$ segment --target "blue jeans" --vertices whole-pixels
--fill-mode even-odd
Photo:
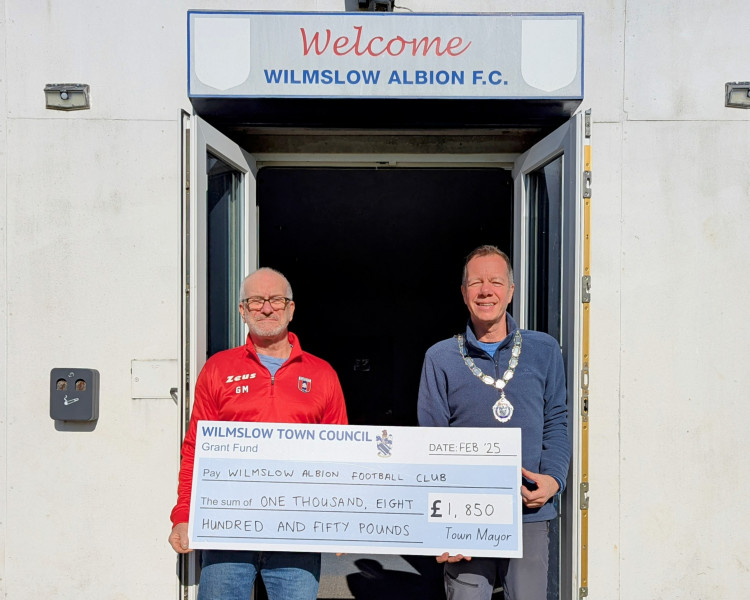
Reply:
[[[523,558],[517,559],[483,558],[475,557],[471,560],[444,564],[444,578],[447,600],[490,600],[493,590],[498,582],[503,584],[505,600],[546,600],[549,552],[549,521],[522,523],[523,541]]]
[[[198,596],[198,600],[249,600],[256,576],[260,572],[270,600],[315,600],[318,591],[321,560],[319,553],[204,550],[201,559],[202,566]]]

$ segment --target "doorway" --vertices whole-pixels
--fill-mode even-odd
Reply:
[[[300,336],[302,348],[329,361],[339,373],[352,423],[416,425],[416,399],[422,360],[427,347],[464,329],[467,314],[458,290],[464,256],[480,243],[495,244],[512,254],[518,289],[510,310],[521,326],[546,330],[560,341],[566,366],[571,418],[568,424],[574,458],[579,445],[580,334],[581,194],[582,119],[578,115],[518,156],[488,157],[487,166],[445,164],[442,157],[431,166],[392,167],[345,156],[352,166],[340,166],[341,155],[300,159],[300,155],[252,154],[195,116],[196,128],[192,244],[189,256],[193,269],[191,325],[195,333],[190,353],[197,372],[207,356],[222,348],[207,348],[205,337],[222,341],[228,347],[245,341],[242,329],[221,318],[205,320],[215,295],[206,293],[208,274],[229,270],[238,277],[260,266],[271,266],[285,273],[292,283],[298,308],[291,328]],[[560,507],[560,532],[551,539],[550,599],[576,597],[580,581],[577,570],[586,546],[577,547],[580,464],[574,459]],[[233,201],[204,204],[200,198],[209,198],[212,157],[220,157],[239,178],[225,180],[224,193]],[[243,225],[244,237],[230,236],[215,240],[211,220]],[[231,264],[221,264],[221,256],[240,257]],[[229,252],[211,250],[218,240]]]
[[[493,244],[510,249],[513,223],[511,174],[504,169],[346,168],[298,168],[268,167],[259,170],[257,184],[259,265],[277,268],[291,280],[297,307],[291,328],[299,335],[302,348],[330,362],[340,377],[351,424],[416,426],[416,401],[422,360],[428,346],[462,331],[468,317],[459,292],[464,257],[479,244]]]

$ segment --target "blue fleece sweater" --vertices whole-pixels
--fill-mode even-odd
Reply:
[[[445,339],[431,347],[426,353],[422,371],[418,401],[418,417],[420,426],[483,427],[514,427],[522,429],[522,464],[527,470],[553,476],[563,491],[569,465],[570,451],[568,436],[565,375],[561,352],[557,341],[546,333],[522,330],[522,348],[520,358],[513,377],[504,388],[506,396],[514,408],[511,420],[502,424],[494,418],[492,408],[500,396],[501,391],[485,384],[472,374],[460,354],[456,338]],[[469,323],[466,328],[465,345],[467,353],[484,373],[496,378],[500,378],[507,368],[517,325],[511,316],[507,314],[508,334],[492,357],[478,346],[476,337]],[[523,521],[527,523],[555,518],[555,510],[551,500],[538,509],[523,509]]]

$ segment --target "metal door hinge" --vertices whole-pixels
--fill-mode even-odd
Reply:
[[[591,276],[587,275],[582,276],[581,285],[581,291],[582,303],[590,303],[591,299],[591,292],[590,294],[591,286]]]
[[[579,600],[582,598],[587,597],[588,595],[588,588],[586,587],[580,587],[579,590]]]
[[[591,138],[591,109],[585,110],[584,121],[584,133],[586,138]]]

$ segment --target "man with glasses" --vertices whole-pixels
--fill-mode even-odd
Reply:
[[[552,498],[564,488],[570,454],[567,431],[566,383],[559,342],[545,333],[519,329],[507,310],[514,291],[512,266],[507,255],[494,246],[480,246],[466,258],[461,291],[470,315],[465,332],[431,347],[425,355],[418,399],[418,418],[421,426],[482,427],[516,427],[522,430],[523,559],[472,558],[444,553],[437,561],[445,564],[444,580],[447,597],[452,600],[490,600],[496,583],[502,583],[505,600],[547,600],[549,521],[557,516]]]
[[[345,402],[337,375],[328,363],[302,350],[298,338],[287,329],[295,310],[290,283],[282,274],[269,268],[261,268],[247,277],[242,284],[239,311],[249,330],[246,345],[214,354],[206,363],[197,380],[191,421],[183,443],[177,504],[171,514],[173,529],[168,541],[179,554],[188,553],[188,522],[197,424],[199,420],[226,421],[347,424]],[[204,550],[201,557],[202,567],[198,600],[248,600],[257,574],[261,575],[271,600],[314,600],[317,595],[320,572],[320,553]]]

